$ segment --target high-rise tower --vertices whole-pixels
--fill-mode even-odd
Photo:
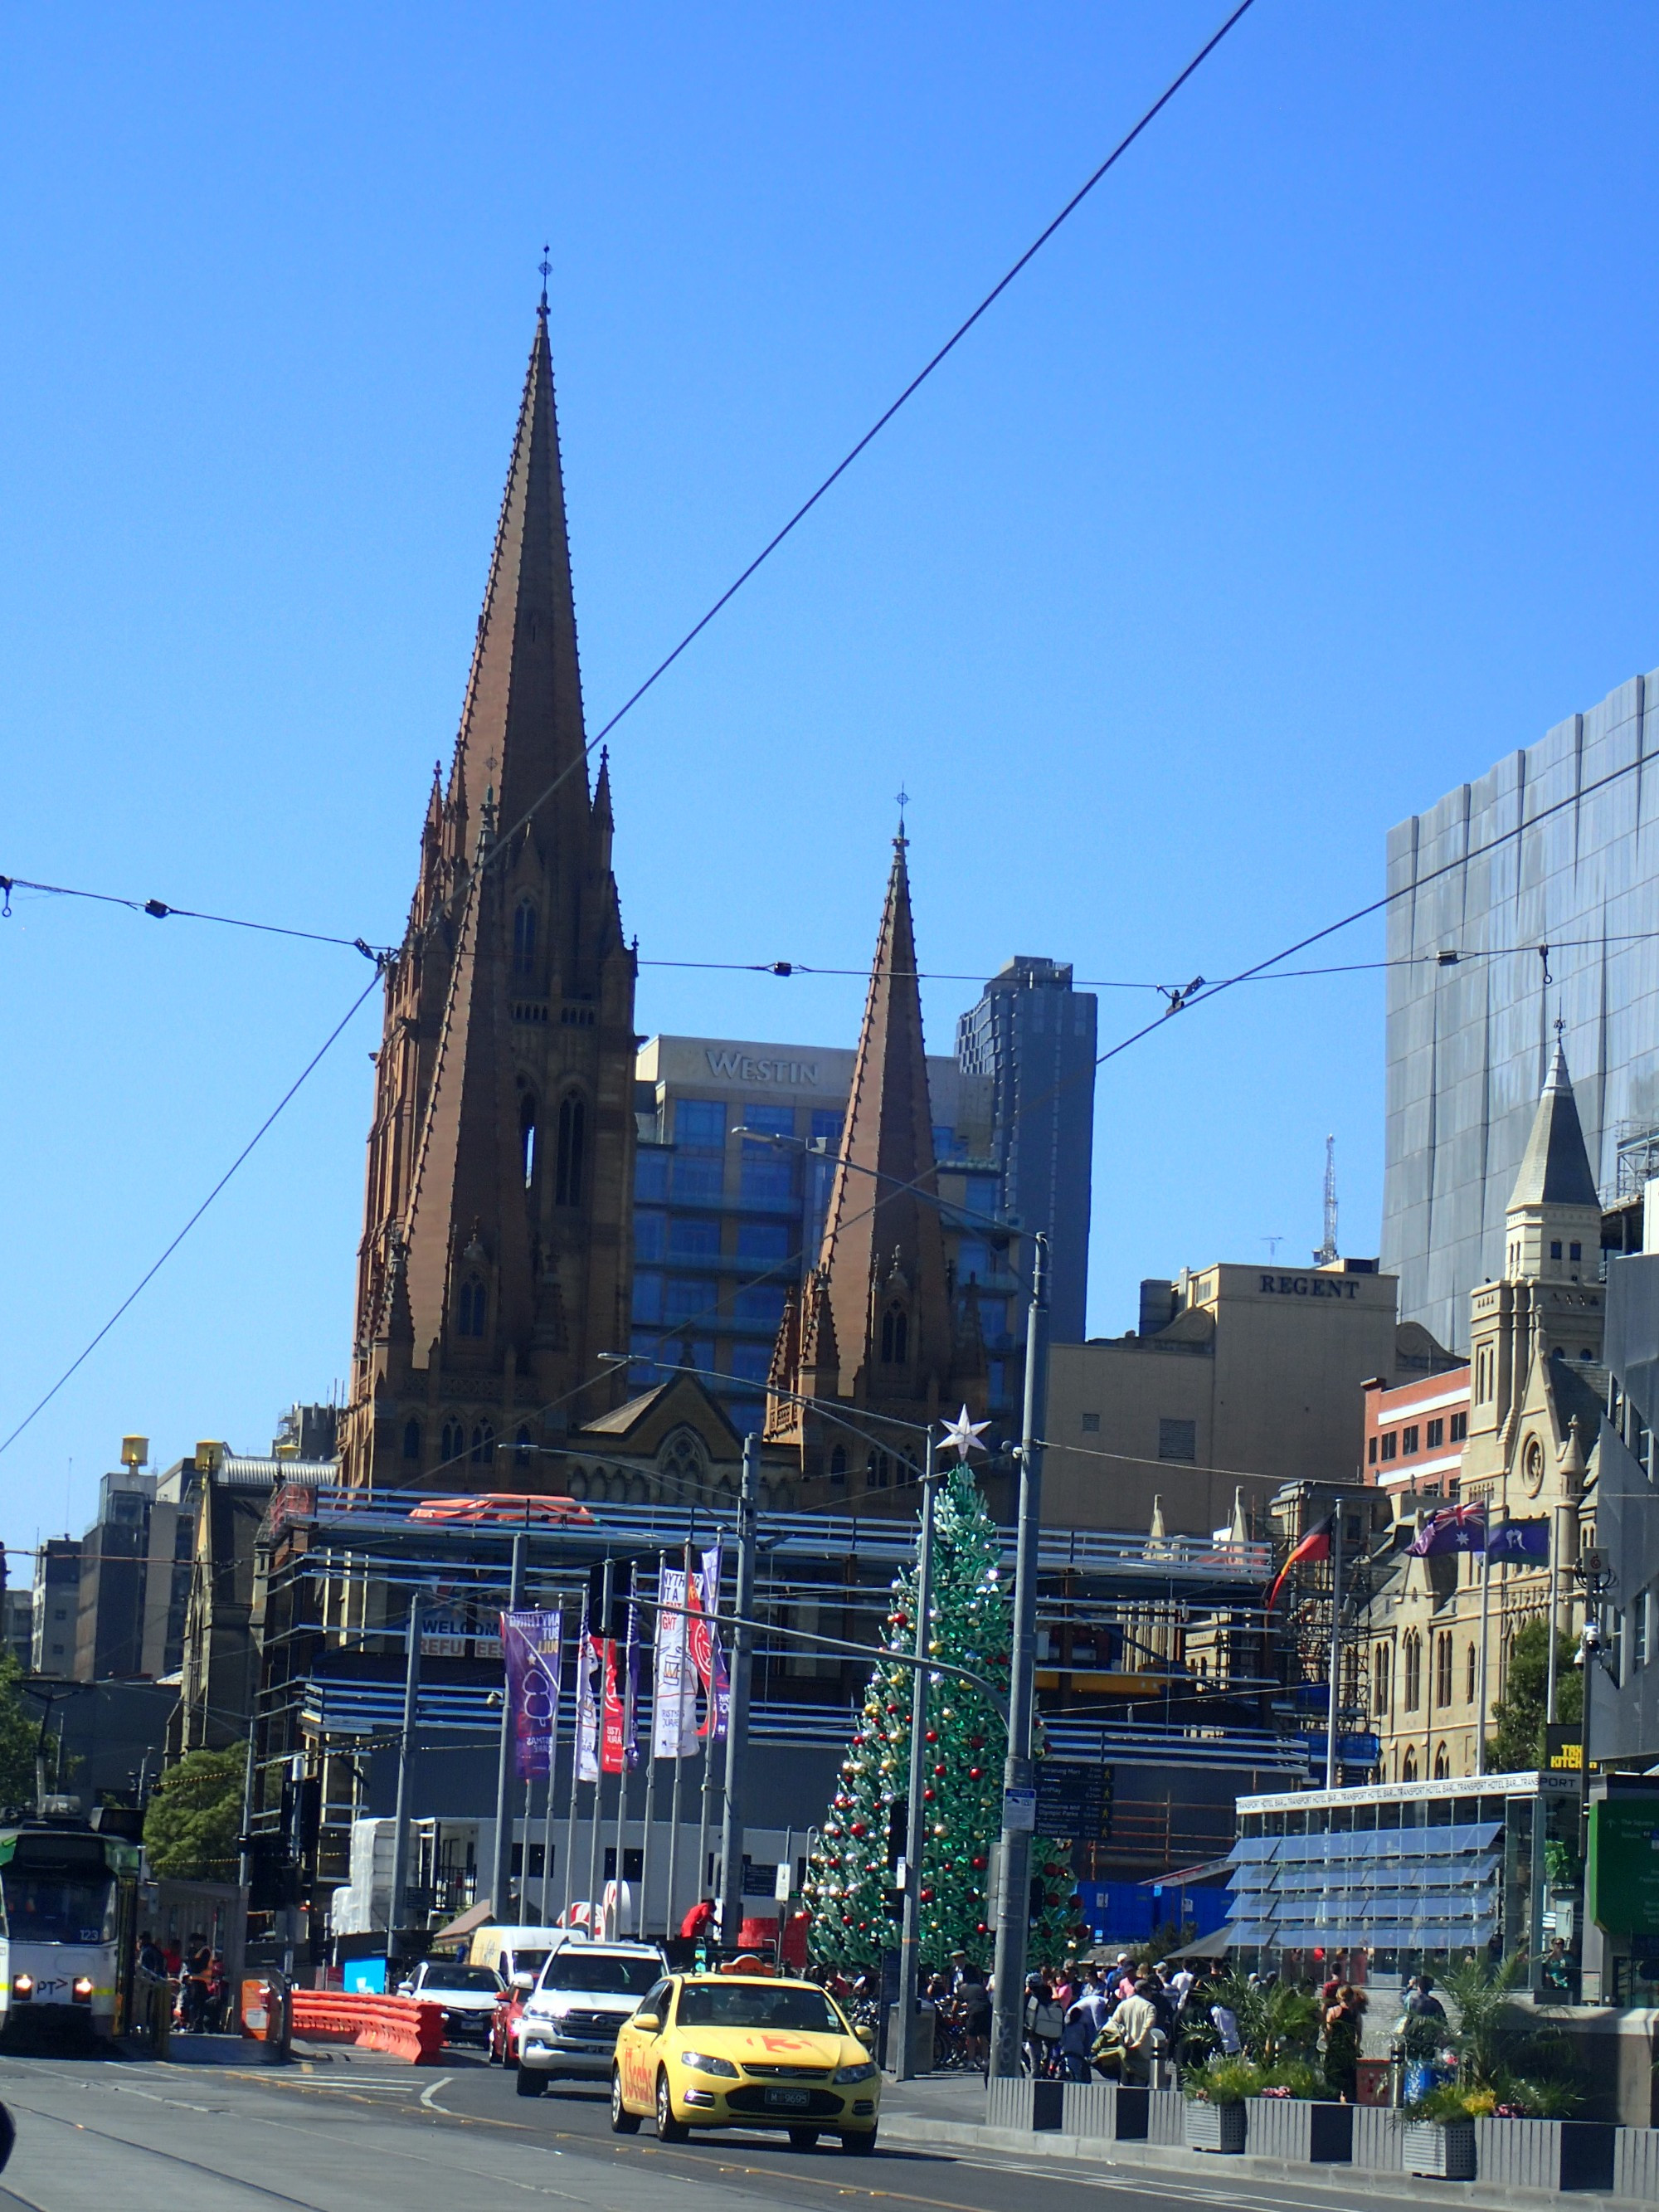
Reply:
[[[343,1477],[351,1484],[540,1488],[551,1471],[537,1448],[613,1402],[613,1384],[597,1355],[626,1340],[631,1268],[635,955],[623,941],[611,856],[613,816],[605,763],[590,797],[571,574],[544,297],[538,317],[458,738],[447,785],[435,774],[422,834],[420,870],[403,945],[388,968],[359,1265],[352,1388],[343,1441]]]

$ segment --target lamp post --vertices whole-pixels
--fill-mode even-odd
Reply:
[[[1036,1617],[1042,1474],[1041,1431],[1046,1399],[1048,1241],[1045,1236],[1035,1236],[1031,1293],[1027,1330],[1020,1484],[1013,1605],[1014,1627],[994,1961],[994,2007],[992,2071],[998,2077],[1015,2077],[1018,2071],[1030,1916],[1030,1856],[1035,1827],[1034,1739]]]
[[[725,1803],[721,1844],[720,1941],[728,1948],[740,1942],[743,1911],[744,1790],[753,1636],[752,1625],[759,1498],[760,1437],[751,1432],[744,1440],[738,1518],[735,1609],[726,1727]]]

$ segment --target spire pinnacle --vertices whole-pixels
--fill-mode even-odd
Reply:
[[[538,266],[542,282],[538,308],[538,316],[544,324],[549,312],[548,280],[551,269],[550,244],[544,242],[542,259]]]

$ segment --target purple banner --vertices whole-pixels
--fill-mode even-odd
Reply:
[[[516,1771],[520,1781],[548,1777],[552,1758],[561,1679],[562,1611],[503,1612],[500,1616],[505,1667],[506,1692],[514,1732]]]

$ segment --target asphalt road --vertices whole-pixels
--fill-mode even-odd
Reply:
[[[1153,2205],[1225,2204],[1267,2212],[1332,2212],[1347,2202],[1372,2212],[1402,2212],[1407,2197],[1255,2183],[1241,2175],[1193,2176],[1079,2169],[1054,2161],[882,2143],[873,2160],[853,2160],[828,2137],[812,2154],[792,2153],[781,2137],[730,2134],[663,2147],[650,2136],[613,2137],[603,2094],[568,2089],[532,2100],[515,2096],[512,2076],[460,2056],[435,2069],[410,2069],[365,2051],[278,2070],[0,2056],[0,2094],[16,2121],[17,2147],[0,2183],[0,2205],[54,2212],[246,2212],[280,2205],[301,2212],[498,2212],[514,2204],[577,2205],[599,2212],[731,2212],[733,2197],[792,2212],[866,2206],[938,2208],[938,2212],[1111,2212],[1103,2198],[1121,2197],[1121,2212],[1152,2212]]]

